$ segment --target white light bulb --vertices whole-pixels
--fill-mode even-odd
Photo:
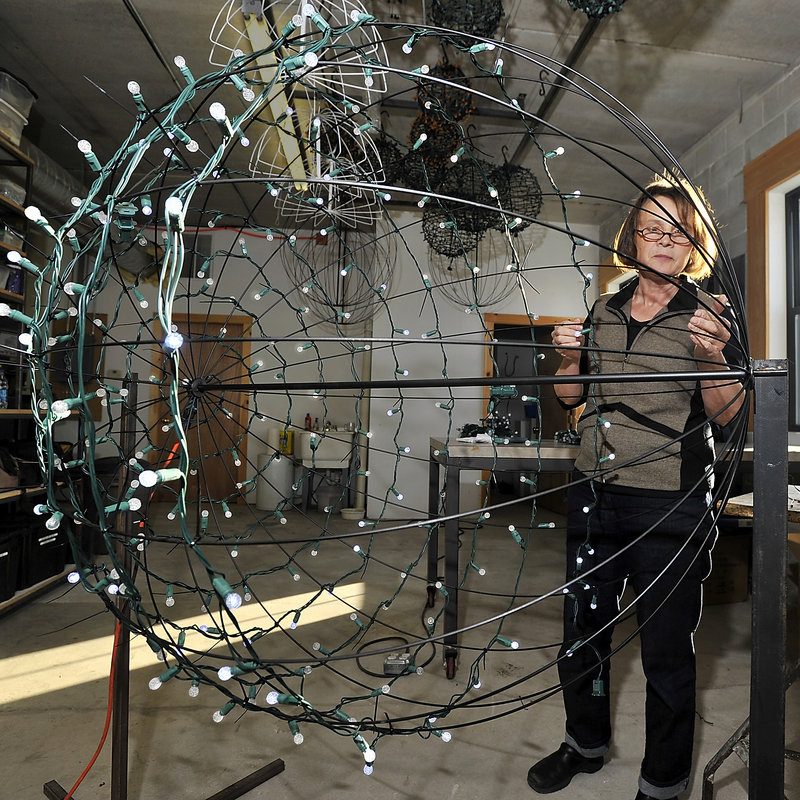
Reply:
[[[230,610],[235,610],[239,608],[242,604],[242,597],[238,593],[232,592],[225,597],[225,603],[226,607]]]
[[[58,400],[53,402],[51,406],[51,410],[54,415],[60,416],[69,415],[70,411],[69,405],[66,401],[62,400]]]
[[[158,476],[154,470],[144,470],[139,476],[140,485],[146,488],[153,488],[158,482]]]
[[[227,116],[225,106],[219,102],[215,102],[210,105],[209,110],[211,115],[216,121],[221,122],[225,120]]]
[[[132,80],[128,82],[127,87],[128,91],[132,94],[140,94],[140,86],[138,82]]]
[[[180,348],[184,341],[182,335],[176,331],[172,331],[165,337],[164,346],[169,350],[176,350]]]
[[[179,197],[171,196],[165,200],[165,211],[168,216],[180,216],[183,211],[183,204]]]

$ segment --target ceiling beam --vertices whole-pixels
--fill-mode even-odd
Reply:
[[[536,132],[552,111],[565,86],[567,73],[575,67],[601,23],[602,19],[590,17],[568,55],[558,75],[553,82],[539,107],[534,114],[537,120],[526,132],[523,136],[509,162],[513,164],[519,164],[525,157],[533,141],[532,134]]]

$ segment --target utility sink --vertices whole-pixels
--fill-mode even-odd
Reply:
[[[348,466],[352,452],[354,433],[346,431],[301,431],[299,439],[299,447],[298,454],[301,461],[308,466],[333,469],[337,468],[342,469]]]

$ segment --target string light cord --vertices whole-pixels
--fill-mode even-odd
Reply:
[[[115,627],[109,676],[107,710],[102,734],[95,752],[85,768],[75,783],[65,796],[64,800],[70,800],[96,762],[105,743],[110,727],[113,710],[113,694],[119,643],[122,627],[121,623],[117,620]]]

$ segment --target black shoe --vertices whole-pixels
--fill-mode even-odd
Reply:
[[[593,773],[599,771],[604,764],[604,756],[590,757],[584,757],[567,743],[562,743],[557,751],[546,757],[530,768],[527,778],[529,786],[538,793],[550,793],[558,791],[566,787],[577,773]]]
[[[657,800],[651,797],[652,796],[645,794],[640,789],[637,793],[635,800]],[[667,800],[678,800],[677,796],[672,797]]]

